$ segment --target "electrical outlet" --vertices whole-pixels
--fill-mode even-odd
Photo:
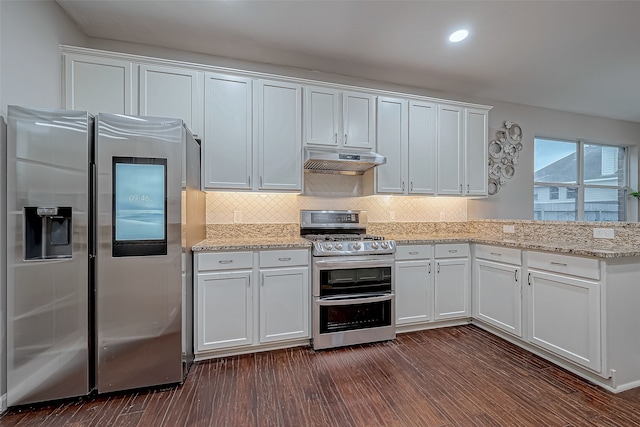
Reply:
[[[233,219],[234,223],[242,223],[242,211],[235,210],[233,214]]]
[[[515,233],[515,226],[513,225],[503,225],[503,232],[506,233]]]
[[[614,229],[606,228],[594,228],[593,231],[593,236],[594,238],[607,239],[614,239],[615,237],[615,231]]]
[[[394,211],[390,211],[389,213],[389,217],[390,221],[394,221],[396,220],[395,213]]]

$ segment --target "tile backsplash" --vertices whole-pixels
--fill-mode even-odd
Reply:
[[[467,201],[461,198],[445,198],[406,196],[327,197],[313,196],[295,194],[273,193],[207,192],[207,224],[234,224],[234,212],[237,219],[241,218],[240,223],[299,223],[299,211],[303,209],[351,209],[367,211],[369,222],[387,222],[391,221],[406,222],[467,221]]]
[[[432,197],[422,196],[364,196],[365,180],[360,176],[349,176],[329,174],[305,174],[304,187],[304,194],[240,192],[207,192],[207,224],[234,224],[234,213],[237,223],[248,224],[283,223],[299,223],[299,210],[306,209],[341,210],[346,209],[363,210],[367,211],[369,222],[433,222],[440,221],[455,222],[467,220],[467,201],[463,198]]]

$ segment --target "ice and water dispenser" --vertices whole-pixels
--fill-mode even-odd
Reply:
[[[39,260],[59,258],[72,258],[72,207],[24,207],[24,218],[25,260]]]

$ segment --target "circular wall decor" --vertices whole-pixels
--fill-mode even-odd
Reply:
[[[488,180],[488,194],[493,195],[497,194],[501,187],[506,183],[506,179],[512,178],[515,173],[515,167],[518,163],[519,152],[523,149],[522,139],[523,135],[522,128],[517,123],[510,121],[504,121],[504,127],[496,132],[496,139],[489,143],[489,156],[488,167],[489,173]]]

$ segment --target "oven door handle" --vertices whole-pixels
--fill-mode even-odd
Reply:
[[[314,260],[313,265],[317,268],[324,270],[335,268],[364,268],[371,267],[369,268],[382,267],[393,267],[394,263],[394,258],[374,258],[355,260],[350,257],[346,257],[346,259],[337,260],[333,259],[321,260]]]
[[[321,306],[329,306],[352,305],[357,302],[357,304],[364,304],[385,301],[393,299],[394,295],[393,293],[385,293],[381,294],[365,294],[354,294],[347,297],[343,296],[320,298],[316,300],[316,303]]]

